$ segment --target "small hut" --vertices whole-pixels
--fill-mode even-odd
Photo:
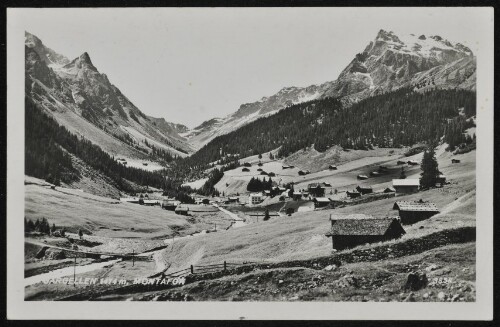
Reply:
[[[399,211],[399,215],[402,224],[412,224],[422,220],[427,219],[440,212],[435,204],[430,202],[420,200],[418,201],[398,201],[394,203],[393,209]]]
[[[373,193],[373,188],[370,186],[358,186],[357,185],[356,190],[363,195],[366,194]]]
[[[367,215],[348,215],[331,220],[331,230],[325,235],[332,238],[332,243],[333,249],[340,250],[350,248],[368,243],[380,242],[400,238],[405,232],[398,219],[394,217],[378,218]]]

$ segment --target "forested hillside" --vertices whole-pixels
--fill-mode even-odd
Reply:
[[[80,178],[79,173],[72,165],[70,154],[82,159],[85,163],[109,177],[114,181],[121,191],[134,192],[127,181],[143,186],[151,186],[165,190],[170,195],[175,196],[184,191],[180,186],[181,181],[165,178],[161,172],[151,172],[122,165],[96,145],[69,132],[65,127],[58,125],[56,121],[44,113],[30,98],[26,98],[25,107],[25,174],[44,179],[57,185],[61,182],[70,183]]]
[[[334,145],[339,145],[347,149],[366,149],[373,146],[390,147],[411,146],[420,142],[438,142],[443,136],[452,148],[461,143],[469,143],[473,141],[471,137],[465,136],[463,132],[475,124],[469,118],[475,115],[475,92],[463,90],[434,90],[418,92],[405,88],[397,91],[375,96],[359,102],[349,107],[344,107],[337,99],[331,98],[316,100],[291,106],[269,117],[259,119],[231,133],[217,137],[191,156],[182,160],[186,166],[197,167],[226,158],[230,155],[238,154],[240,158],[266,152],[280,147],[279,156],[286,156],[306,147],[314,145],[315,149],[321,152]]]

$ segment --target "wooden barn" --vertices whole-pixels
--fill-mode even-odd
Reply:
[[[242,170],[242,172],[249,172],[250,170],[246,167],[245,166]]]
[[[458,159],[452,159],[452,163],[455,164],[456,163],[460,163],[460,160]]]
[[[330,199],[325,197],[315,197],[313,200],[315,209],[316,208],[320,208],[330,206],[328,205],[332,204],[332,203]]]
[[[362,194],[362,195],[367,194],[373,193],[373,188],[369,186],[357,186],[356,189],[358,192]]]
[[[303,176],[309,174],[310,172],[309,170],[303,171],[304,170],[299,170],[298,173],[298,175]]]
[[[302,193],[297,191],[294,191],[293,194],[293,198],[294,200],[298,200],[302,199]]]
[[[381,175],[382,174],[378,171],[372,171],[371,173],[370,171],[370,176],[375,177],[377,177]]]
[[[387,193],[394,193],[396,192],[394,188],[390,187],[388,187],[382,192]]]
[[[308,193],[315,197],[323,197],[325,194],[325,187],[320,183],[310,183],[312,184],[308,184]]]
[[[349,192],[351,191],[346,191],[347,196],[352,199],[352,198],[356,198],[361,196],[361,193],[357,191],[353,190],[355,191]]]
[[[175,211],[176,207],[182,202],[175,200],[166,200],[162,201],[161,207],[166,210]]]
[[[407,162],[400,160],[398,160],[397,163],[397,165],[403,165]]]
[[[414,166],[419,165],[419,162],[418,162],[414,160],[409,160],[408,159],[407,164],[410,165]]]
[[[357,179],[360,180],[364,180],[368,179],[368,176],[364,175],[357,175]]]
[[[435,204],[430,202],[426,202],[422,200],[417,201],[398,201],[394,203],[393,209],[399,211],[399,215],[402,224],[412,224],[429,218],[438,213],[439,213],[439,210]]]
[[[440,184],[438,185],[443,186],[445,183],[446,185],[446,176],[442,174],[440,174],[436,180],[436,184]]]
[[[418,192],[420,185],[420,183],[419,179],[393,179],[392,185],[396,192],[396,194],[408,194]]]
[[[372,243],[391,240],[399,238],[406,233],[398,219],[394,217],[381,218],[377,218],[367,215],[347,215],[349,216],[340,217],[336,219],[331,219],[331,230],[325,235],[332,238],[332,245],[333,249],[339,250],[351,248],[368,243]]]
[[[337,170],[338,169],[337,166],[333,165],[329,165],[329,170]]]
[[[185,216],[189,215],[189,211],[188,207],[184,207],[178,206],[175,209],[175,213],[181,215],[187,215]]]

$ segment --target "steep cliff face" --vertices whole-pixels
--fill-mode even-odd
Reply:
[[[287,87],[272,96],[264,97],[256,102],[244,104],[234,113],[226,117],[209,120],[185,135],[195,147],[200,147],[219,135],[227,133],[261,117],[273,114],[289,105],[329,97],[338,97],[346,104],[352,103],[376,94],[394,90],[403,87],[413,87],[417,89],[438,88],[461,88],[474,90],[476,82],[476,59],[471,50],[460,43],[453,43],[438,36],[413,35],[399,36],[389,31],[380,30],[374,40],[361,52],[356,54],[354,58],[340,74],[336,80],[306,87]]]
[[[114,85],[110,82],[106,74],[100,73],[93,63],[88,53],[84,53],[71,61],[47,47],[34,35],[26,32],[25,39],[25,52],[26,96],[30,97],[40,106],[46,109],[58,122],[66,127],[71,131],[88,139],[100,146],[110,154],[132,159],[147,159],[153,147],[181,156],[185,156],[193,150],[178,133],[187,130],[185,126],[166,122],[163,118],[148,117],[143,113]]]

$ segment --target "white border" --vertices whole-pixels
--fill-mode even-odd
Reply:
[[[477,237],[477,301],[473,303],[379,303],[315,302],[288,303],[278,302],[187,302],[183,303],[173,302],[162,303],[146,302],[24,302],[23,241],[24,189],[24,27],[16,18],[21,11],[34,9],[7,9],[8,109],[7,116],[7,310],[7,319],[202,319],[283,319],[373,319],[396,320],[416,319],[429,320],[491,320],[493,315],[493,111],[494,36],[493,31],[494,11],[492,7],[477,8],[436,8],[436,10],[469,10],[471,19],[480,27],[481,33],[477,36],[478,48],[473,50],[477,56],[477,99],[478,103],[477,126]],[[370,8],[374,13],[385,8]],[[37,9],[43,10],[65,10],[59,9]],[[340,10],[353,8],[336,8]]]

